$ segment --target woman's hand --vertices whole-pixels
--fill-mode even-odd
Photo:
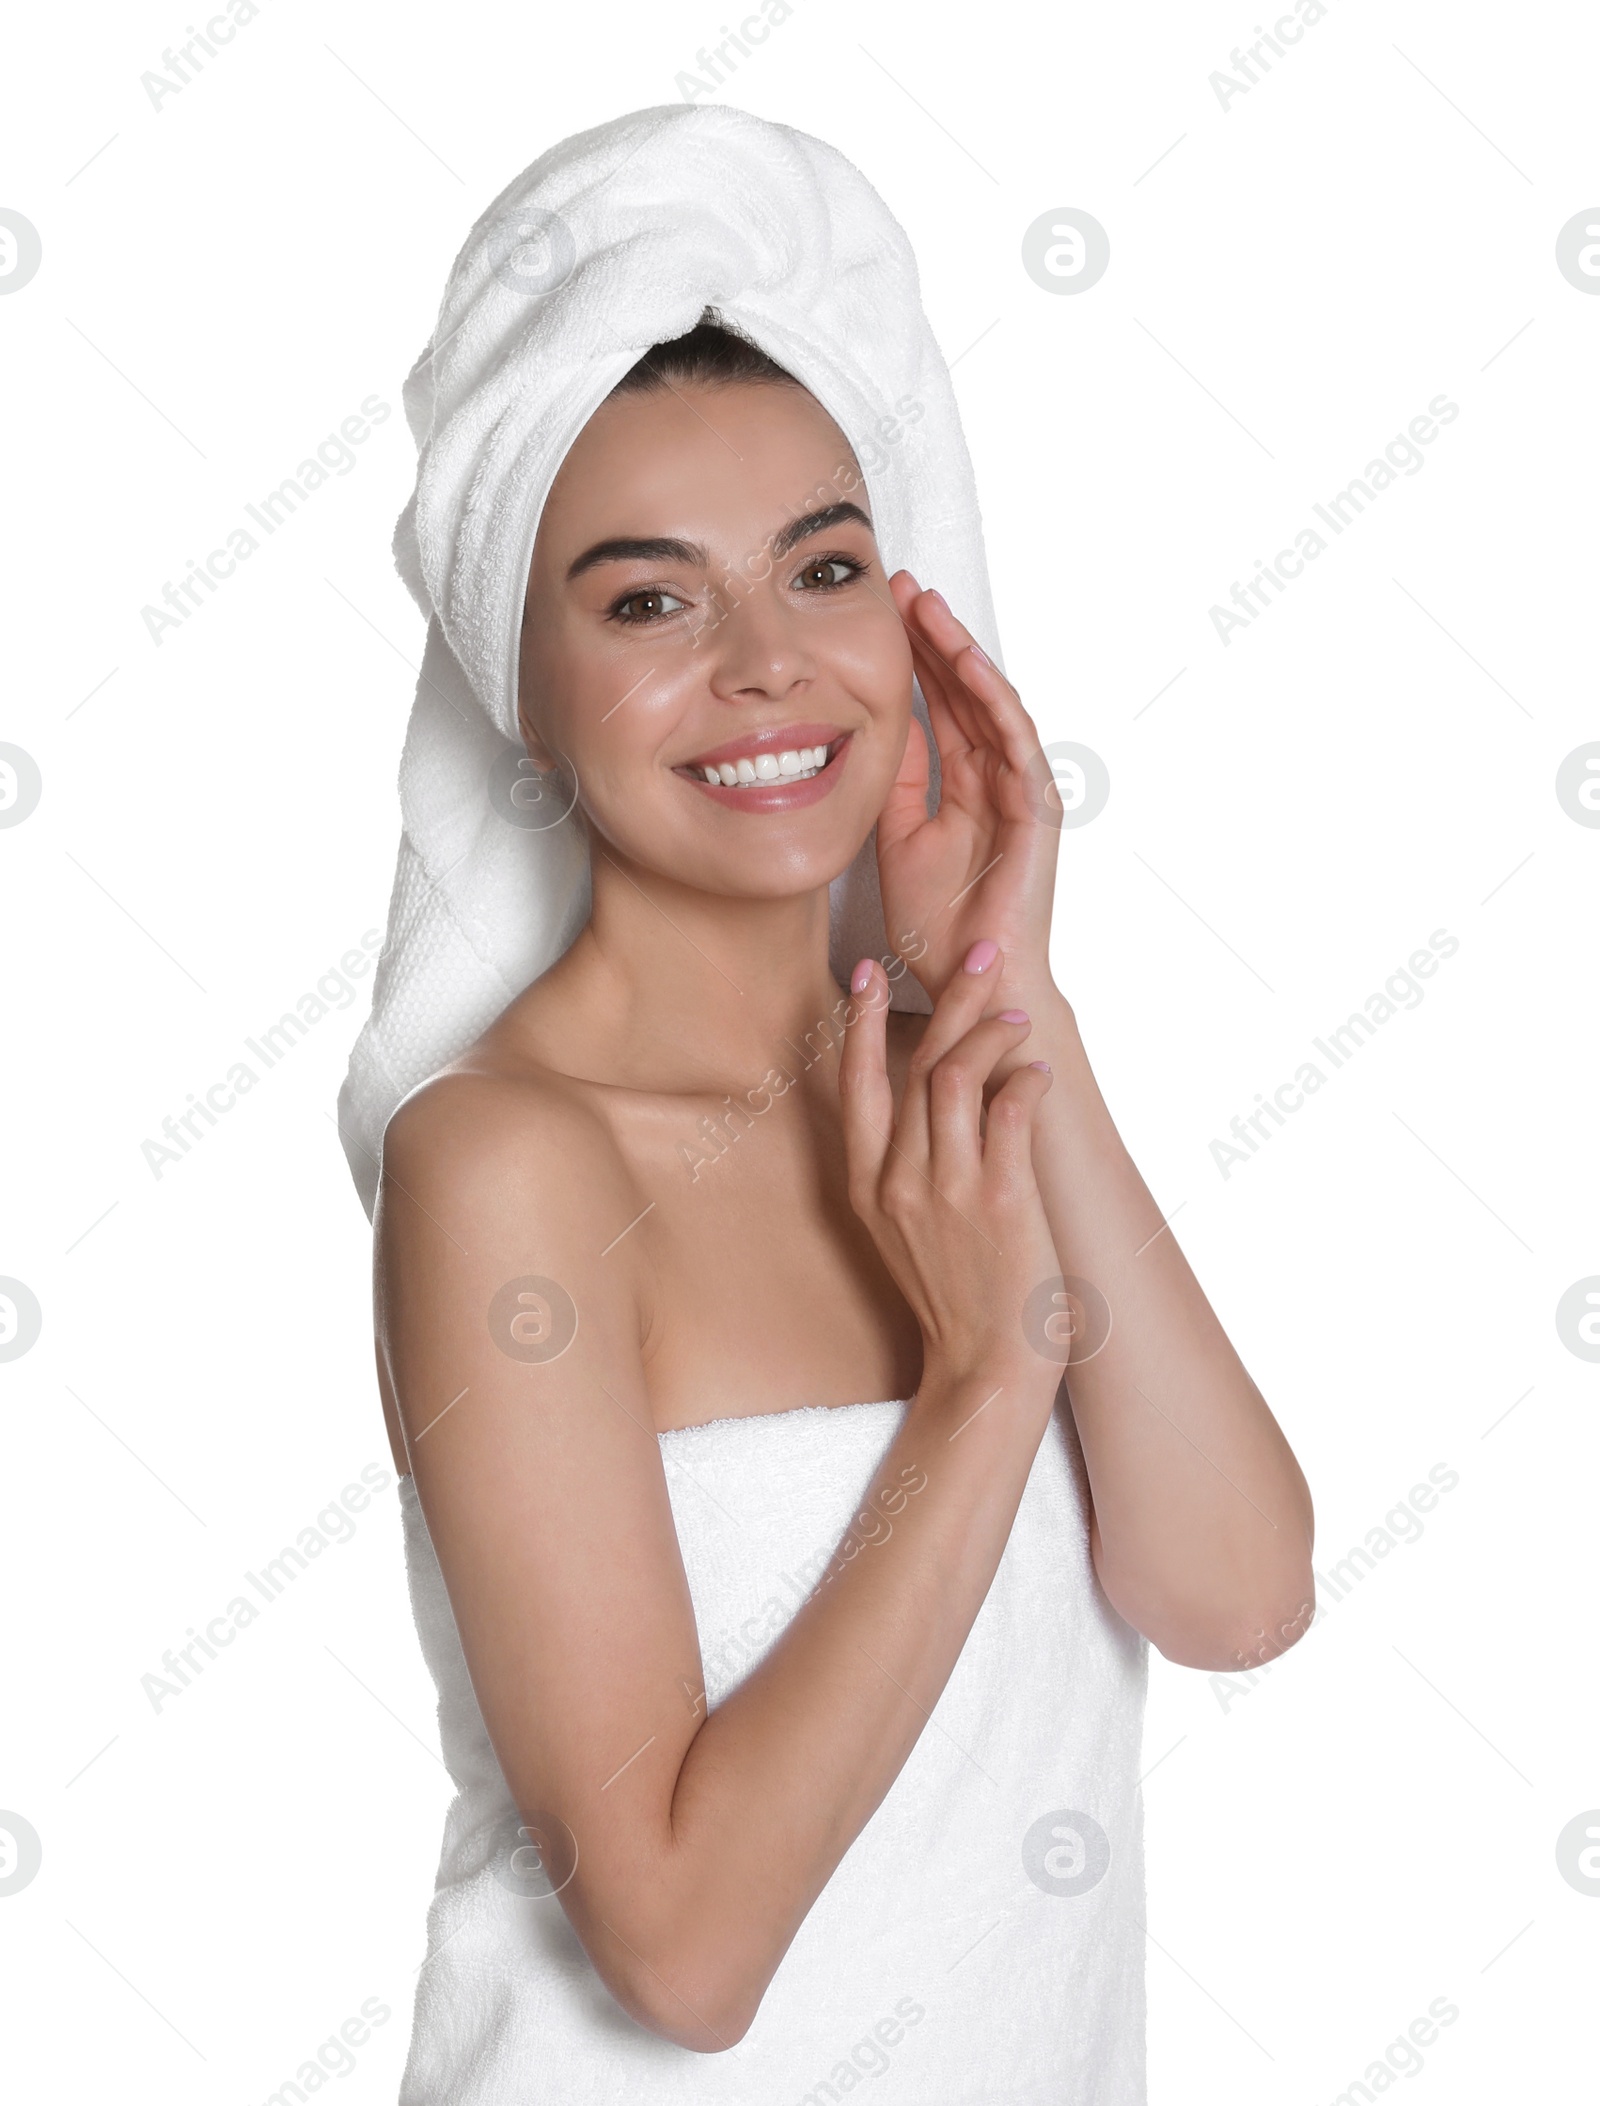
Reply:
[[[1048,946],[1061,810],[1049,765],[1031,719],[1014,690],[935,591],[926,591],[903,569],[889,583],[907,632],[941,763],[941,802],[934,818],[925,816],[929,768],[925,741],[913,725],[902,764],[877,822],[878,862],[886,928],[930,997],[937,1001],[977,939],[992,938],[1004,952],[1004,996],[1039,1015],[1056,992],[1050,973]]]
[[[1031,1160],[1034,1117],[1052,1079],[1043,1066],[1022,1064],[984,1101],[995,1064],[1024,1045],[1030,1024],[1018,1011],[998,1009],[1003,954],[980,941],[940,995],[911,1059],[897,1118],[885,1059],[888,982],[879,963],[864,959],[854,973],[839,1079],[850,1199],[922,1328],[927,1371],[963,1376],[981,1371],[1002,1384],[1052,1400],[1061,1370],[1031,1349],[1024,1328],[1024,1307],[1032,1290],[1060,1272]]]

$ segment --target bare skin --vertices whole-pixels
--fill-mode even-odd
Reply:
[[[854,463],[832,420],[798,387],[746,385],[613,398],[574,443],[544,509],[530,573],[520,692],[530,756],[574,772],[592,853],[594,916],[565,957],[390,1120],[375,1227],[378,1368],[397,1471],[413,1471],[487,1727],[512,1794],[557,1863],[577,1852],[559,1900],[617,2001],[662,2037],[710,2053],[741,2039],[803,1918],[915,1746],[988,1590],[1051,1411],[1074,1412],[1091,1481],[1095,1565],[1112,1603],[1172,1658],[1201,1667],[1272,1657],[1309,1622],[1311,1509],[1302,1475],[1115,1133],[1047,959],[1055,851],[1035,733],[1020,701],[939,598],[880,563]],[[911,1399],[851,1535],[765,1661],[708,1717],[696,1633],[656,1434],[718,1418],[880,1398]],[[865,962],[847,998],[827,968],[827,888],[875,824],[890,938],[936,1002],[932,1019],[889,1013],[886,962]],[[1114,1311],[1111,1339],[1070,1375],[1038,1350],[1028,1296],[1057,1274],[1091,1279]],[[490,1331],[496,1295],[529,1275],[553,1281],[578,1330],[557,1358],[515,1359]],[[827,749],[828,767],[799,787],[710,788],[704,764],[751,733],[789,730],[771,751]],[[927,696],[946,778],[939,816],[925,820],[926,751],[910,710],[913,667]],[[683,542],[679,551],[584,556],[620,538]]]

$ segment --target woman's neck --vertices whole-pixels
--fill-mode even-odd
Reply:
[[[591,849],[592,908],[590,920],[563,959],[529,992],[522,1018],[536,1056],[567,1072],[643,1089],[700,1089],[752,1082],[809,1042],[812,1059],[838,1039],[840,989],[828,966],[829,900],[826,888],[781,898],[737,898],[702,892],[626,862],[615,850],[596,842]]]

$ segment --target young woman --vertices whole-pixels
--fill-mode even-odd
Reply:
[[[1048,955],[1060,807],[1028,712],[931,580],[884,567],[866,477],[846,431],[779,363],[713,319],[648,349],[580,425],[543,499],[523,591],[516,707],[529,764],[517,795],[587,845],[590,911],[574,941],[387,1119],[375,1216],[379,1378],[406,1519],[413,1592],[457,1784],[403,2099],[836,2099],[871,2068],[885,2097],[1142,2101],[1142,1909],[1136,1768],[1144,1641],[1199,1669],[1271,1657],[1309,1624],[1311,1509],[1302,1474],[1118,1137]],[[840,985],[829,965],[830,889],[874,833],[887,945]],[[913,708],[915,681],[936,743],[940,799],[929,817],[930,751]],[[932,1013],[890,1008],[910,968]]]

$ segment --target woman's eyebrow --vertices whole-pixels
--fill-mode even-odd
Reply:
[[[824,533],[829,527],[843,526],[847,519],[858,520],[868,533],[872,533],[872,522],[861,508],[845,500],[837,505],[825,505],[817,512],[802,512],[798,519],[791,519],[787,527],[780,527],[772,538],[772,554],[786,557],[791,549],[811,535]]]
[[[703,571],[711,564],[711,554],[703,541],[676,541],[671,538],[632,542],[624,537],[596,543],[567,565],[567,584],[599,563],[693,563]]]
[[[593,567],[609,562],[632,561],[680,563],[706,569],[710,567],[710,554],[704,545],[672,537],[633,538],[617,536],[597,542],[574,559],[567,572],[568,583]],[[872,522],[862,508],[851,501],[842,501],[794,518],[771,537],[772,554],[779,559],[811,535],[848,522],[857,522],[872,532]]]

